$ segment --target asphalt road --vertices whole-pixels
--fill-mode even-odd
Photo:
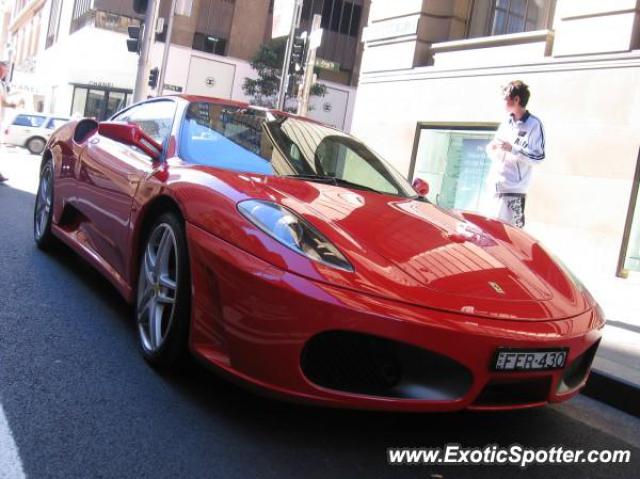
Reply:
[[[506,413],[388,414],[334,410],[292,405],[258,397],[223,380],[196,364],[181,372],[162,376],[145,364],[137,350],[131,311],[106,280],[64,248],[54,254],[41,253],[32,242],[31,223],[34,199],[27,177],[37,169],[38,158],[16,153],[9,157],[0,149],[0,170],[16,181],[0,187],[0,402],[25,476],[33,478],[170,478],[257,478],[261,477],[336,478],[419,477],[423,478],[506,477],[637,477],[640,463],[640,421],[581,396],[566,404],[532,410]],[[389,466],[386,459],[387,447],[439,447],[455,442],[467,447],[493,444],[588,449],[631,449],[631,464],[534,466],[521,470],[513,466]],[[8,441],[0,435],[0,478],[21,476],[1,460]]]

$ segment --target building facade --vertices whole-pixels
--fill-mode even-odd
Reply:
[[[38,57],[37,73],[42,82],[46,100],[44,107],[47,111],[75,116],[89,116],[104,119],[131,101],[139,57],[126,49],[127,27],[139,24],[142,17],[133,11],[131,0],[40,0],[47,5],[49,14],[43,29],[43,48]],[[255,78],[256,74],[248,63],[261,46],[270,39],[273,3],[269,0],[193,0],[182,3],[181,16],[176,14],[171,37],[171,46],[163,93],[182,92],[248,101],[241,87],[245,78]],[[359,41],[368,10],[368,0],[305,0],[301,27],[308,26],[313,13],[320,12],[327,27],[318,56],[333,69],[319,70],[319,81],[327,86],[327,96],[313,99],[310,117],[348,129],[355,99],[355,87],[362,48]],[[149,67],[160,66],[164,49],[171,0],[161,0],[159,14],[164,22],[158,26],[156,40],[151,48]]]
[[[608,298],[604,309],[610,317],[625,318],[640,314],[639,282],[640,260],[640,206],[638,200],[640,129],[640,14],[638,0],[408,0],[373,0],[368,24],[363,35],[365,45],[352,131],[377,149],[408,177],[422,177],[431,184],[430,200],[446,207],[482,211],[492,186],[486,183],[489,162],[483,149],[505,115],[500,86],[516,78],[529,83],[532,93],[528,108],[544,121],[546,137],[546,160],[534,170],[534,182],[527,198],[527,229],[566,261],[597,297]]]
[[[10,72],[11,82],[15,90],[19,90],[26,103],[27,109],[43,109],[44,101],[43,92],[36,76],[37,61],[38,53],[43,49],[43,39],[42,30],[48,11],[46,0],[17,0],[2,2],[2,14],[0,40],[2,44],[2,51],[0,51],[0,57],[11,64]]]

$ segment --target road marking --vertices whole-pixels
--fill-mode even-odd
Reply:
[[[26,478],[19,455],[17,447],[7,421],[2,404],[0,404],[0,479],[24,479]]]

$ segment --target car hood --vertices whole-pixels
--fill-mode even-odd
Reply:
[[[338,247],[354,266],[355,272],[334,274],[329,280],[333,283],[367,293],[412,304],[469,315],[520,320],[555,320],[584,313],[590,306],[569,274],[549,256],[539,243],[521,230],[478,215],[456,214],[424,201],[393,196],[282,177],[270,177],[261,182],[269,197],[297,213],[314,226]]]

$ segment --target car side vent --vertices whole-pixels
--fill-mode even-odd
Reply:
[[[73,138],[76,143],[81,143],[85,141],[90,134],[98,128],[98,122],[92,119],[84,119],[77,123],[74,133],[74,138]]]

